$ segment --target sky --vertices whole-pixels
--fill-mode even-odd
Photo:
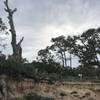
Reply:
[[[98,28],[100,24],[100,20],[99,22],[100,16],[100,0],[9,0],[9,4],[11,7],[12,8],[17,8],[17,11],[14,16],[14,20],[16,28],[17,35],[17,39],[20,40],[22,36],[24,36],[24,40],[22,44],[23,52],[23,57],[27,58],[30,62],[31,61],[36,58],[37,52],[41,49],[45,48],[46,46],[51,44],[50,40],[52,39],[50,38],[56,37],[62,35],[66,35],[64,36],[71,35],[75,35],[80,34],[90,28]],[[8,21],[6,17],[8,16],[4,10],[4,6],[3,1],[5,0],[0,0],[0,17],[2,17],[5,23],[9,26],[7,23]],[[10,34],[8,37],[7,43],[8,45],[4,51],[7,54],[12,53],[10,42]]]

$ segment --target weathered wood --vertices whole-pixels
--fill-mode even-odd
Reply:
[[[5,2],[4,0],[5,8],[6,6],[5,10],[8,14],[8,17],[7,17],[9,21],[10,29],[11,34],[12,38],[11,45],[12,45],[13,53],[14,58],[20,61],[21,61],[22,55],[22,49],[21,44],[24,38],[23,36],[22,38],[18,43],[17,45],[16,36],[16,32],[13,19],[13,14],[17,11],[16,7],[15,9],[10,9],[9,5],[8,4],[8,0],[6,0]]]

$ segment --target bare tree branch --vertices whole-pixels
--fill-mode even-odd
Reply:
[[[17,45],[19,46],[19,44],[20,46],[24,38],[23,36],[22,39],[19,41]]]
[[[13,13],[17,11],[17,8],[13,9],[15,10],[10,9],[10,8],[8,4],[8,0],[7,0],[5,1],[4,2],[4,3],[6,7],[7,8],[4,8],[6,12],[7,12],[12,15],[13,15]]]

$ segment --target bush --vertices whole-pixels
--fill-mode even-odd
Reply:
[[[24,97],[25,99],[26,100],[55,100],[53,98],[45,97],[38,95],[35,93],[30,93]]]
[[[61,92],[60,95],[61,96],[65,96],[68,95],[64,92]]]
[[[34,70],[32,65],[31,64],[19,63],[13,60],[7,60],[2,63],[0,63],[0,74],[3,75],[1,74],[6,74],[8,76],[16,78],[25,78],[23,77],[29,78],[33,78],[34,76]]]

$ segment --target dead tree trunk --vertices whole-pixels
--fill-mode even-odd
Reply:
[[[6,0],[5,2],[4,0],[5,8],[6,6],[5,10],[8,14],[8,17],[7,17],[9,21],[10,29],[11,34],[12,38],[11,45],[12,45],[13,53],[14,60],[15,58],[18,62],[18,60],[21,61],[22,57],[22,49],[21,44],[24,38],[23,36],[22,38],[17,44],[16,37],[16,32],[13,19],[13,14],[18,10],[16,8],[12,10],[13,9],[10,9],[8,4],[8,0]]]

